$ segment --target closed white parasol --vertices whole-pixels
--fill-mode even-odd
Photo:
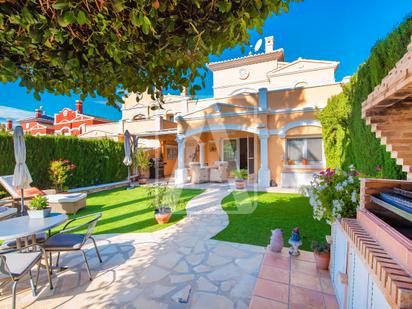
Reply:
[[[14,187],[21,190],[21,214],[24,210],[24,189],[29,188],[32,182],[32,178],[26,164],[26,149],[23,130],[21,126],[17,126],[14,130],[13,138],[14,146],[14,152],[16,164],[14,169],[13,182]]]

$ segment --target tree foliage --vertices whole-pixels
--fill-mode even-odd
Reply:
[[[340,94],[329,99],[327,107],[318,113],[318,117],[322,124],[326,157],[328,166],[335,167],[347,168],[352,164],[362,172],[371,175],[375,175],[379,172],[374,168],[378,165],[383,169],[378,173],[386,178],[405,178],[400,168],[372,132],[370,126],[367,126],[361,116],[362,103],[395,65],[405,55],[412,33],[412,17],[407,17],[403,23],[389,34],[384,40],[378,41],[372,49],[369,58],[359,67],[357,72],[351,79],[350,83],[344,86],[344,91]]]
[[[14,82],[18,81],[38,98],[40,93],[46,91],[60,95],[81,94],[81,97],[100,95],[108,99],[110,105],[120,102],[123,92],[142,92],[147,89],[155,96],[161,96],[159,90],[167,88],[178,89],[190,86],[191,95],[204,84],[204,76],[201,69],[208,61],[208,54],[219,55],[223,50],[248,41],[249,37],[248,30],[256,27],[260,32],[266,17],[288,11],[289,3],[296,0],[163,0],[114,0],[102,1],[80,0],[2,0],[0,4],[0,82]],[[198,76],[202,85],[192,83]]]

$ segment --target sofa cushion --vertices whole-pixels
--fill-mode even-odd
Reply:
[[[67,194],[59,194],[47,195],[48,202],[51,203],[58,203],[73,202],[77,202],[87,197],[87,194],[85,193],[69,193]]]

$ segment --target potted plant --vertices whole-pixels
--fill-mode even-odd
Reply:
[[[236,189],[244,189],[245,187],[245,181],[248,177],[248,173],[247,170],[243,169],[239,169],[241,170],[236,170],[234,171],[235,181],[235,185]]]
[[[168,187],[168,184],[159,184],[148,187],[148,196],[151,197],[150,207],[154,209],[154,213],[156,221],[160,224],[164,224],[168,223],[172,215],[173,210],[178,203],[178,197],[175,190]]]
[[[139,149],[136,154],[136,155],[135,159],[138,170],[139,175],[138,182],[142,185],[147,183],[147,172],[150,167],[150,161],[149,154],[142,149]]]
[[[308,159],[306,158],[302,158],[301,161],[302,165],[308,165],[309,163]]]
[[[46,197],[41,195],[36,195],[30,202],[28,208],[30,209],[26,212],[28,212],[28,216],[31,218],[43,218],[47,217],[50,213],[50,209],[48,206],[48,202]]]
[[[65,186],[69,176],[73,176],[73,172],[76,168],[76,165],[70,163],[68,160],[59,159],[50,162],[49,171],[49,173],[50,179],[56,191],[59,192],[65,191],[67,187]]]
[[[326,270],[329,268],[330,256],[330,245],[326,242],[317,241],[313,241],[312,244],[312,249],[314,253],[315,260],[317,268],[321,270]]]

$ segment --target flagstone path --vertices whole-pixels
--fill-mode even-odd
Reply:
[[[209,239],[228,225],[228,217],[220,205],[223,198],[230,193],[230,188],[212,187],[192,200],[187,204],[187,217],[167,229],[152,233],[132,234],[96,235],[104,263],[99,264],[92,247],[87,252],[94,280],[88,280],[81,255],[74,253],[63,255],[61,264],[69,266],[69,270],[54,276],[55,290],[49,290],[43,274],[40,281],[39,295],[35,299],[27,288],[22,290],[27,283],[21,283],[18,298],[18,305],[33,308],[129,308],[150,309],[211,308],[217,309],[236,308],[243,309],[248,307],[264,253],[264,247],[223,242]],[[0,308],[8,308],[10,304],[9,289],[0,298]]]

